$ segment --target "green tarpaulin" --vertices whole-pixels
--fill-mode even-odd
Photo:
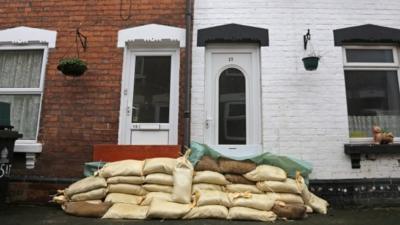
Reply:
[[[286,156],[282,156],[269,153],[265,153],[258,155],[252,155],[241,157],[234,157],[223,155],[204,144],[202,144],[195,142],[191,142],[191,154],[189,158],[190,162],[194,165],[205,155],[207,155],[215,159],[222,157],[228,158],[236,160],[250,160],[258,165],[265,164],[274,166],[279,167],[286,171],[289,177],[294,179],[298,170],[307,181],[309,175],[312,171],[312,165],[305,161]]]

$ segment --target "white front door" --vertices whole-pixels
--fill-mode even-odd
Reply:
[[[262,152],[261,145],[261,122],[260,89],[259,46],[236,44],[238,45],[208,45],[206,49],[206,83],[205,89],[206,107],[205,130],[205,142],[221,153],[231,156],[242,156],[258,154]]]
[[[133,49],[127,51],[126,58],[126,63],[124,64],[123,93],[121,104],[120,143],[123,144],[163,145],[172,144],[177,144],[178,108],[179,82],[179,50],[173,50],[141,51]]]

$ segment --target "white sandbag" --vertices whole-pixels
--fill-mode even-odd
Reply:
[[[278,167],[267,165],[259,165],[253,170],[243,175],[246,179],[253,181],[285,181],[287,177],[287,176],[286,172],[282,169]]]
[[[304,179],[298,174],[296,180],[300,183],[301,187],[301,192],[302,200],[303,198],[305,204],[311,207],[314,211],[318,213],[325,214],[327,213],[327,208],[329,205],[329,203],[323,199],[317,196],[309,191],[307,186],[305,183]]]
[[[174,182],[173,184],[172,199],[175,203],[176,202],[184,204],[187,204],[191,202],[192,190],[191,192],[192,186],[193,173],[194,169],[192,165],[188,159],[189,156],[191,151],[192,150],[188,149],[185,154],[184,156],[180,157],[177,159],[175,167],[173,171],[173,177]]]
[[[193,184],[192,187],[192,192],[193,194],[198,191],[203,190],[209,190],[222,191],[224,190],[223,186],[213,184],[199,183],[197,184]]]
[[[97,189],[107,187],[107,184],[104,178],[100,177],[91,176],[80,180],[72,184],[66,189],[65,189],[64,193],[68,199],[69,198],[75,194],[86,192]]]
[[[142,206],[129,204],[121,203],[116,203],[108,210],[102,218],[103,219],[146,219],[146,217],[149,207],[147,206]]]
[[[305,205],[306,209],[306,213],[310,213],[309,214],[313,213],[313,210],[311,206],[307,205]]]
[[[103,216],[108,210],[112,205],[112,204],[107,202],[96,204],[89,203],[85,201],[79,201],[77,202],[65,202],[61,207],[64,211],[66,213],[70,215],[86,217],[92,217],[99,218]]]
[[[256,187],[256,185],[237,184],[229,184],[227,185],[226,186],[226,191],[229,192],[248,192],[256,194],[263,194],[263,192]]]
[[[99,171],[99,175],[106,178],[110,177],[119,176],[142,176],[143,172],[142,173],[143,165],[143,161],[135,160],[123,160],[121,161],[111,162],[104,165],[104,167]]]
[[[199,171],[194,173],[193,184],[201,183],[205,183],[221,185],[225,185],[229,183],[226,179],[225,176],[220,173],[212,171]]]
[[[296,194],[288,193],[269,193],[267,194],[271,195],[276,198],[277,201],[281,201],[288,204],[304,204],[304,202],[301,196]]]
[[[191,204],[183,204],[155,199],[155,200],[151,202],[148,212],[147,217],[150,218],[172,219],[177,219],[181,218],[185,215],[191,210],[192,206]]]
[[[142,201],[145,198],[142,196],[134,195],[119,193],[109,193],[104,201],[106,202],[117,203],[122,203],[139,205]]]
[[[257,188],[263,191],[267,192],[286,193],[291,193],[300,194],[301,192],[301,188],[299,184],[293,179],[289,178],[282,182],[280,181],[261,181],[256,183]]]
[[[160,192],[149,192],[145,197],[143,201],[142,200],[141,205],[149,206],[153,200],[154,201],[156,199],[165,201],[172,202],[172,195],[170,193]]]
[[[197,206],[212,205],[220,205],[228,207],[232,206],[231,205],[231,204],[228,194],[224,192],[218,191],[205,190],[201,190],[195,193],[195,201]]]
[[[110,177],[107,179],[107,183],[110,184],[117,184],[121,183],[128,184],[135,184],[139,185],[144,183],[145,179],[143,176],[116,176],[114,177]]]
[[[144,187],[143,188],[148,192],[158,192],[171,193],[173,192],[173,188],[174,187],[165,185],[151,184],[146,184],[142,186]]]
[[[76,194],[71,196],[71,201],[81,201],[94,200],[98,200],[102,199],[106,196],[107,192],[107,188],[100,188],[98,189],[92,190],[87,192]]]
[[[152,174],[148,174],[145,178],[145,182],[148,184],[155,184],[164,185],[173,186],[173,176],[168,174],[160,173],[154,173]]]
[[[182,218],[185,219],[226,219],[228,215],[228,210],[225,206],[217,205],[206,205],[208,206],[204,206],[196,207],[193,208]]]
[[[126,194],[137,195],[141,196],[146,194],[147,192],[141,185],[123,184],[110,184],[108,187],[109,191],[107,192],[112,193],[121,193]]]
[[[265,221],[275,221],[277,217],[273,212],[269,211],[264,211],[250,208],[242,207],[233,207],[229,209],[228,219],[237,220],[246,220]]]
[[[174,168],[176,163],[176,159],[172,158],[168,158],[160,157],[161,158],[156,158],[146,159],[144,165],[143,170],[143,174],[146,175],[153,173],[163,173],[172,175],[173,171]]]
[[[231,206],[234,207],[238,207],[236,206],[243,207],[252,208],[260,210],[269,211],[272,209],[276,200],[273,195],[261,194],[254,194],[244,195],[230,194],[229,196],[231,200]]]

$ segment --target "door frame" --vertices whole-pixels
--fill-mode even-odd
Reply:
[[[176,145],[178,142],[178,125],[179,103],[179,79],[180,57],[180,48],[134,48],[125,47],[124,50],[123,69],[122,74],[121,91],[119,125],[118,140],[118,144],[131,144],[131,129],[132,105],[134,89],[136,56],[171,56],[170,100],[168,145]],[[165,130],[161,125],[160,130]]]
[[[221,149],[231,149],[234,147],[242,147],[245,149],[250,149],[248,153],[255,152],[262,152],[262,135],[261,114],[262,110],[261,105],[261,80],[260,57],[260,46],[256,44],[207,44],[205,52],[205,92],[204,96],[205,100],[204,137],[204,142],[209,145],[212,145]],[[216,117],[218,117],[218,104],[216,95],[218,90],[217,86],[219,75],[212,75],[212,54],[234,54],[247,53],[251,54],[252,74],[246,74],[249,72],[243,70],[237,65],[233,64],[224,66],[222,70],[230,67],[240,69],[243,73],[247,82],[250,83],[246,87],[246,138],[247,142],[246,145],[218,145],[218,122]],[[215,131],[211,131],[207,128],[210,127]],[[255,108],[259,110],[249,110]],[[222,71],[218,71],[220,74]]]

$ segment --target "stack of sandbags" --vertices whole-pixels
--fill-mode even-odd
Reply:
[[[185,215],[184,219],[212,218],[219,219],[226,219],[228,216],[228,209],[231,205],[231,201],[230,201],[228,193],[218,190],[197,190],[194,195],[194,204],[193,202],[194,207],[189,213]]]
[[[147,217],[152,218],[171,219],[175,219],[182,218],[186,214],[192,209],[191,198],[191,192],[193,173],[193,167],[188,159],[190,153],[189,149],[185,154],[185,155],[173,161],[166,165],[164,163],[164,172],[172,172],[173,176],[172,178],[173,182],[171,201],[168,199],[161,199],[156,197],[158,196],[153,196],[150,205],[147,215]],[[160,172],[158,169],[156,172]]]
[[[143,161],[135,160],[124,160],[115,162],[108,163],[97,173],[101,176],[107,178],[108,192],[105,202],[113,203],[112,207],[104,214],[103,219],[145,219],[147,213],[148,207],[140,206],[140,204],[143,200],[147,192],[142,186],[145,180],[143,173]]]
[[[67,201],[74,201],[74,202],[78,201],[101,200],[106,196],[107,190],[107,184],[105,179],[101,177],[91,176],[86,178],[85,178],[74,183],[64,190],[64,197],[65,195]]]
[[[105,202],[118,203],[123,203],[136,205],[140,204],[147,192],[142,186],[144,179],[142,170],[143,166],[143,161],[135,160],[124,160],[122,161],[113,162],[105,164],[103,168],[98,172],[99,176],[103,177],[107,179],[108,193]]]
[[[176,164],[176,159],[172,158],[152,158],[145,160],[143,169],[143,173],[145,177],[145,181],[143,187],[148,193],[147,194],[141,205],[145,206],[149,206],[153,200],[157,199],[161,200],[172,201],[171,195],[173,188],[173,171]]]
[[[222,191],[224,190],[224,186],[227,182],[227,181],[224,177],[224,179],[220,179],[222,175],[220,173],[218,162],[211,157],[209,156],[203,156],[196,165],[194,169],[195,170],[194,175],[192,190],[193,195],[196,191],[205,190],[215,190]],[[219,178],[217,182],[201,182],[205,180],[206,179],[203,179],[206,174],[207,176],[207,174],[211,176],[219,176]],[[220,182],[224,180],[223,183]]]

